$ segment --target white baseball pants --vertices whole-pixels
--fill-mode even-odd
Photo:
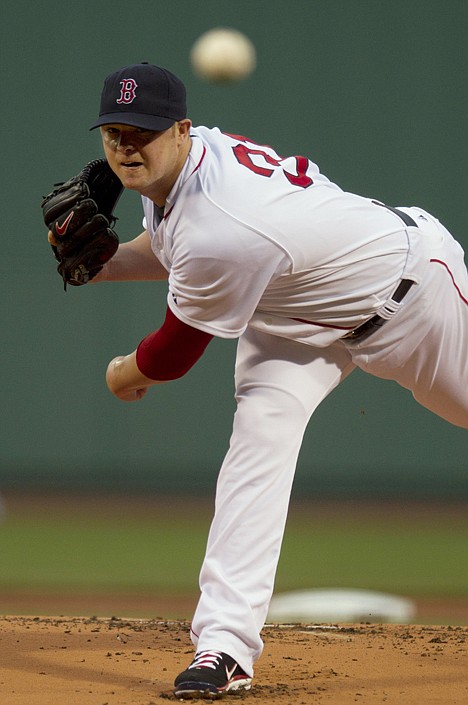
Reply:
[[[431,260],[421,284],[413,287],[399,312],[379,330],[362,343],[340,341],[322,349],[248,329],[239,341],[236,369],[236,392],[237,406],[230,446],[219,475],[215,511],[200,577],[201,595],[192,624],[192,639],[198,650],[219,650],[229,653],[249,675],[263,648],[260,633],[266,619],[279,557],[297,459],[306,427],[313,412],[323,399],[357,366],[374,375],[394,380],[411,391],[421,404],[454,424],[468,429],[468,277],[461,248],[438,222],[432,218],[421,225],[422,234],[432,239]]]

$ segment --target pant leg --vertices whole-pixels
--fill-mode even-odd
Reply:
[[[376,376],[393,380],[411,391],[414,397],[420,404],[451,423],[468,429],[468,276],[462,248],[439,221],[419,209],[410,209],[418,213],[424,213],[425,220],[418,219],[422,237],[428,238],[430,242],[430,259],[421,282],[411,290],[400,311],[377,332],[364,341],[346,345],[356,365],[365,371]]]
[[[206,553],[200,576],[201,597],[192,623],[192,639],[198,650],[213,649],[225,651],[238,661],[247,673],[251,673],[253,663],[261,653],[263,646],[260,636],[271,598],[297,459],[307,422],[315,408],[354,367],[347,351],[339,345],[322,350],[248,329],[240,340],[236,368],[236,393],[237,405],[230,445],[218,478],[214,519],[211,526]]]

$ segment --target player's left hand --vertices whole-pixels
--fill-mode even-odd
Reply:
[[[118,399],[128,402],[140,400],[146,393],[149,387],[159,382],[146,377],[141,373],[136,364],[136,351],[126,356],[120,356],[116,357],[109,363],[106,373],[106,382],[109,389]]]

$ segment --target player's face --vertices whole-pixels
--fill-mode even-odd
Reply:
[[[105,153],[108,163],[126,188],[135,190],[149,198],[159,205],[163,205],[179,174],[190,148],[189,130],[191,125],[189,119],[174,123],[171,128],[160,132],[152,131],[121,124],[111,124],[100,127]]]

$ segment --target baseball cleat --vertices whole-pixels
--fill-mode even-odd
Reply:
[[[250,689],[252,678],[243,671],[234,659],[225,653],[217,651],[204,651],[196,654],[194,660],[186,670],[179,674],[175,681],[174,696],[180,699],[191,699],[196,698],[215,699],[220,697],[229,691],[246,690]]]

